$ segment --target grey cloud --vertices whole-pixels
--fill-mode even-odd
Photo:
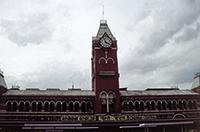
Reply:
[[[20,18],[20,20],[11,20],[1,19],[0,24],[1,27],[3,27],[4,31],[3,35],[6,35],[10,41],[11,41],[15,43],[20,46],[25,46],[29,43],[38,44],[40,44],[45,40],[49,39],[52,35],[52,30],[50,26],[48,26],[48,21],[47,23],[48,18],[48,14],[44,13],[37,13],[39,14],[34,14],[23,16],[23,14]]]

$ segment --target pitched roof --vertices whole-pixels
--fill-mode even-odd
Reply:
[[[142,91],[136,90],[131,90],[125,91],[127,90],[120,91],[120,96],[152,96],[159,95],[157,96],[161,95],[165,95],[167,96],[174,95],[198,95],[198,93],[196,93],[190,90],[178,90],[176,89],[172,90],[174,89],[164,90],[158,89],[160,90],[153,89],[151,90],[142,90],[144,91],[140,90]]]
[[[10,89],[5,93],[4,92],[3,96],[94,96],[94,92],[90,90],[43,90],[35,89],[21,90],[13,89],[15,90]]]
[[[93,37],[93,40],[98,40],[105,34],[103,33],[107,33],[107,34],[112,40],[116,40],[116,38],[114,37],[107,24],[107,21],[105,20],[101,20],[100,22],[100,26],[98,31],[96,37]]]

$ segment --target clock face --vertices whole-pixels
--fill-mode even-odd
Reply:
[[[112,41],[106,34],[104,37],[100,39],[100,42],[101,46],[105,47],[103,48],[108,48],[112,45]]]

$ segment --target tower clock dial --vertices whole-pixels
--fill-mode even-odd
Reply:
[[[104,47],[104,48],[108,48],[112,45],[112,41],[109,37],[105,35],[104,37],[100,39],[100,45]]]

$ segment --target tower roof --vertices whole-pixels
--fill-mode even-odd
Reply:
[[[104,34],[105,32],[112,40],[116,40],[116,38],[114,37],[107,24],[107,21],[105,20],[101,20],[100,22],[100,26],[96,36],[97,37],[93,36],[92,40],[99,40]]]
[[[3,73],[0,69],[0,87],[2,87],[7,88],[7,87],[6,83],[4,79]]]
[[[200,72],[197,72],[195,75],[193,83],[191,89],[193,89],[199,87],[200,87]]]

